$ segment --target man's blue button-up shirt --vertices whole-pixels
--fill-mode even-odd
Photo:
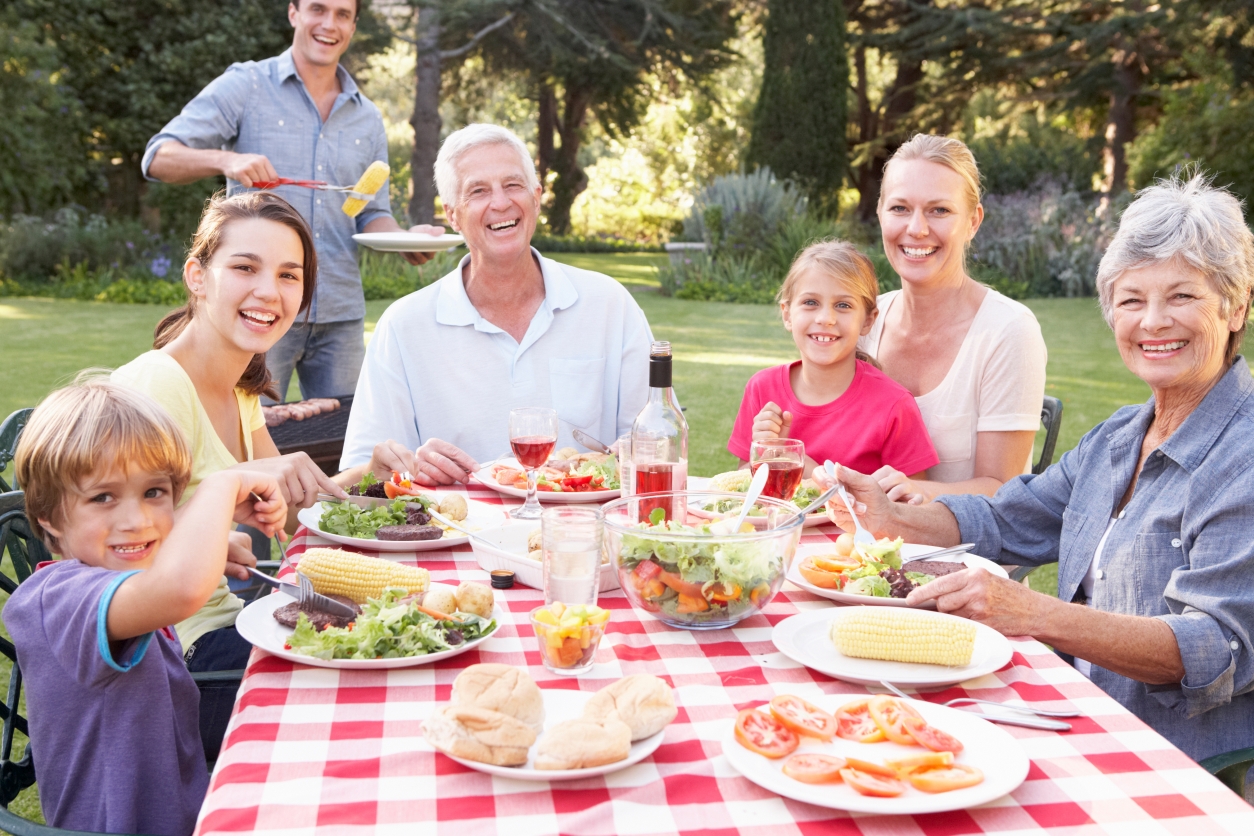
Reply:
[[[174,139],[189,147],[266,155],[280,176],[353,186],[372,161],[388,162],[387,138],[380,111],[359,89],[343,66],[336,69],[342,89],[325,124],[297,71],[289,49],[276,57],[256,62],[235,63],[207,86],[148,143],[141,167],[146,177],[159,145]],[[275,190],[301,213],[313,231],[319,263],[317,289],[311,310],[311,322],[334,322],[363,318],[365,310],[354,235],[378,217],[391,216],[387,184],[355,219],[342,213],[343,194],[283,185]],[[229,195],[247,190],[239,182],[228,180]]]

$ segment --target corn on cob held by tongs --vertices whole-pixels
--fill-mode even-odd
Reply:
[[[271,189],[281,185],[289,185],[312,189],[344,192],[348,195],[342,209],[349,217],[354,217],[362,211],[366,205],[386,182],[390,172],[388,164],[375,160],[366,170],[356,184],[349,186],[332,185],[324,181],[295,179],[282,177],[270,180],[253,181],[252,187],[260,189]]]

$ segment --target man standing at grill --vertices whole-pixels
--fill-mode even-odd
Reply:
[[[387,162],[387,140],[380,111],[360,90],[339,62],[355,33],[360,0],[291,0],[287,13],[294,32],[292,47],[272,59],[234,64],[206,87],[149,142],[141,165],[147,179],[183,185],[208,176],[225,175],[229,194],[245,190],[257,182],[283,177],[324,181],[336,185],[353,185],[373,161]],[[298,321],[268,354],[267,364],[281,394],[286,392],[294,369],[298,371],[303,398],[334,398],[354,393],[364,353],[364,299],[356,257],[355,233],[402,231],[391,213],[386,183],[354,219],[342,212],[343,193],[279,185],[277,192],[300,211],[313,230],[318,259],[318,282],[308,321]],[[439,235],[444,229],[420,224],[409,231]],[[410,263],[419,264],[431,257],[423,253],[405,253]]]

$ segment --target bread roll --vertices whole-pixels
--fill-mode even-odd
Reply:
[[[536,733],[531,727],[505,714],[465,705],[448,705],[435,712],[423,725],[425,739],[434,747],[456,757],[502,766],[520,766],[526,763],[529,749],[536,739]]]
[[[544,719],[544,709],[541,691],[531,678],[522,670],[504,664],[486,663],[469,666],[457,676],[452,687],[451,704],[471,706],[504,713],[528,725],[537,733],[543,731]]]
[[[561,770],[594,767],[617,762],[626,758],[630,752],[631,740],[631,729],[613,716],[600,722],[585,717],[560,723],[546,731],[537,744],[533,767],[542,770]]]
[[[586,705],[583,714],[585,718],[596,721],[602,721],[614,715],[630,728],[632,742],[654,735],[675,719],[678,713],[671,688],[662,680],[653,675],[633,675],[622,679],[596,693]]]

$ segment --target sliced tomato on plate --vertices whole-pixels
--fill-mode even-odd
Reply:
[[[952,764],[952,765],[914,772],[907,776],[907,780],[918,790],[930,793],[941,793],[976,785],[985,780],[982,771],[973,766],[962,764]]]
[[[856,758],[847,758],[847,767],[869,775],[890,778],[896,778],[898,773],[895,769],[885,765],[863,760]]]
[[[561,483],[564,489],[574,491],[587,491],[591,489],[592,475],[574,476],[573,475],[562,478]]]
[[[791,754],[799,745],[798,737],[771,715],[755,709],[745,709],[740,712],[736,720],[735,735],[738,742],[749,750],[766,757],[776,759]]]
[[[947,733],[929,725],[922,719],[917,717],[908,717],[903,721],[905,729],[918,744],[933,751],[947,751],[957,755],[963,750],[963,744],[958,739]]]
[[[933,752],[929,751],[923,754],[915,755],[897,759],[886,760],[885,764],[896,771],[899,775],[904,776],[912,772],[942,767],[948,767],[953,763],[954,757],[953,753],[948,751]]]
[[[831,740],[837,732],[836,718],[827,712],[794,695],[780,695],[773,698],[770,703],[770,710],[777,720],[795,733],[824,740]]]
[[[384,483],[385,494],[390,500],[403,496],[416,496],[421,494],[422,492],[409,475],[393,471],[390,480]]]
[[[862,795],[876,797],[895,797],[900,795],[906,790],[906,785],[895,777],[870,774],[854,768],[844,768],[840,773],[842,778],[849,786]]]
[[[868,705],[869,715],[890,741],[901,745],[914,746],[916,742],[903,725],[906,718],[921,718],[917,711],[907,703],[895,697],[884,695],[872,697]]]
[[[835,715],[837,723],[836,735],[844,739],[864,743],[873,743],[882,741],[886,739],[884,733],[870,716],[868,706],[871,698],[867,698],[847,703],[838,710]]]
[[[782,770],[785,775],[803,783],[814,784],[829,783],[841,780],[840,771],[846,767],[847,763],[843,758],[828,755],[807,753],[797,753],[788,758],[785,762]]]

